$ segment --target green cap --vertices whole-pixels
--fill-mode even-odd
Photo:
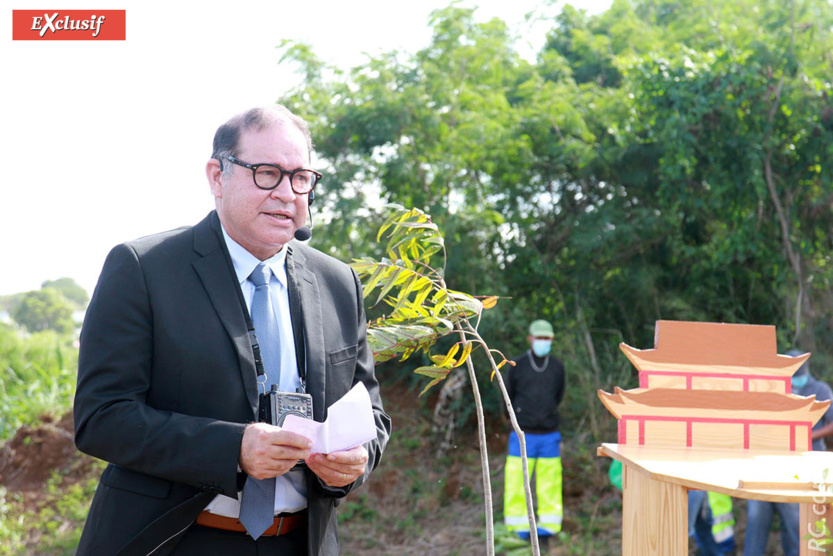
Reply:
[[[529,328],[529,335],[535,337],[554,337],[554,334],[552,326],[548,321],[538,319],[532,322]]]

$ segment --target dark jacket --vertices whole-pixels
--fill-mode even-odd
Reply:
[[[107,258],[82,328],[75,410],[76,444],[80,450],[109,462],[100,480],[78,549],[77,555],[166,554],[217,493],[235,497],[246,478],[237,472],[242,433],[247,423],[256,420],[258,399],[254,358],[235,278],[216,212],[195,226],[148,237],[115,247]],[[379,463],[390,432],[390,420],[383,410],[368,344],[360,283],[350,267],[307,246],[293,242],[286,246],[290,304],[301,308],[300,315],[293,311],[293,327],[307,371],[307,388],[313,399],[315,420],[324,421],[327,407],[361,381],[371,395],[378,437],[366,445],[369,455],[366,474],[347,488],[328,488],[308,470],[310,554],[338,554],[335,503],[365,480]]]

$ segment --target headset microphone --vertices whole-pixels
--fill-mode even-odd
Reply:
[[[311,190],[308,195],[308,209],[309,219],[311,226],[302,226],[297,229],[294,234],[295,239],[301,241],[306,241],[310,239],[312,234],[313,223],[310,206],[314,200],[314,191]]]
[[[306,241],[310,239],[312,234],[310,228],[306,226],[301,226],[295,231],[294,236],[296,240],[301,241]]]

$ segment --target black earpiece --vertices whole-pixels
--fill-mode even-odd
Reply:
[[[314,190],[311,190],[308,195],[308,205],[312,205],[314,201],[315,197]]]

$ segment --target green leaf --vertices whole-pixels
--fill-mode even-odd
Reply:
[[[414,370],[414,373],[426,376],[433,378],[445,378],[450,371],[450,368],[442,368],[438,366],[421,366]]]
[[[389,292],[396,286],[400,278],[403,274],[408,272],[408,270],[397,267],[391,267],[388,274],[385,278],[383,287],[376,299],[374,305],[378,304],[385,296]]]
[[[386,265],[381,264],[377,264],[375,269],[369,280],[367,280],[364,286],[363,291],[363,297],[367,298],[370,293],[376,286],[383,276],[387,271]]]
[[[377,242],[381,241],[381,239],[385,231],[392,225],[395,220],[399,218],[401,213],[405,210],[403,207],[396,205],[389,205],[389,208],[394,209],[390,213],[388,217],[380,227],[376,237]]]
[[[419,221],[415,222],[399,222],[395,225],[403,227],[418,229],[428,229],[438,231],[438,226],[432,222],[428,221]]]
[[[441,368],[434,366],[423,366],[414,370],[415,373],[433,378],[433,380],[425,386],[419,395],[421,397],[431,388],[445,379],[450,371],[448,368]]]
[[[425,386],[421,392],[420,391],[419,397],[420,397],[430,390],[432,387],[439,383],[443,380],[445,380],[441,378],[438,378],[433,380]]]
[[[366,259],[354,259],[350,266],[353,268],[360,277],[370,272],[376,268],[379,263],[375,261],[370,260]]]

